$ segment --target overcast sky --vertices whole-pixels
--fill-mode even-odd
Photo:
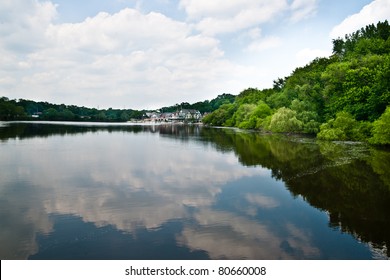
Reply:
[[[303,66],[316,57],[329,56],[332,50],[332,39],[354,31],[368,24],[390,19],[390,0],[231,0],[50,0],[0,0],[0,95],[15,99],[20,98],[92,107],[107,108],[155,109],[183,102],[210,100],[223,93],[237,94],[248,87],[269,88],[275,79],[289,75],[296,67]]]

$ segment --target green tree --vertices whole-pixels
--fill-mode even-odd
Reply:
[[[14,120],[18,120],[27,118],[26,112],[22,106],[18,106],[17,102],[14,100],[10,100],[6,97],[1,97],[0,100],[0,120],[7,121]]]
[[[256,107],[256,105],[252,104],[243,104],[241,105],[240,105],[233,115],[231,121],[231,125],[235,126],[240,127],[240,124],[245,121],[248,121],[251,114],[255,111]]]
[[[297,119],[297,113],[294,111],[288,108],[283,107],[279,109],[272,115],[271,121],[270,119],[269,129],[273,132],[301,132],[303,127],[303,123]]]
[[[343,141],[347,140],[360,141],[364,140],[368,138],[370,133],[371,127],[368,123],[364,122],[360,122],[356,121],[352,115],[346,112],[338,112],[335,119],[331,119],[326,123],[321,125],[320,131],[317,135],[318,139],[331,141],[335,140],[339,140]]]
[[[121,121],[128,121],[130,119],[129,114],[125,111],[121,113],[120,118]]]
[[[248,88],[243,91],[236,97],[235,102],[239,104],[239,105],[246,104],[256,104],[261,100],[265,100],[267,96],[274,92],[272,91],[274,90],[260,90],[256,88]]]
[[[343,39],[339,38],[337,39],[335,39],[331,42],[333,42],[333,54],[340,56],[342,56],[344,53],[344,43]]]
[[[372,129],[373,134],[372,138],[369,139],[369,142],[376,145],[390,145],[390,106],[387,107],[387,108],[380,118],[373,123],[373,131]]]
[[[284,90],[280,92],[276,92],[271,95],[267,97],[266,102],[271,108],[275,109],[283,107],[287,107],[290,105],[291,101],[289,96],[289,92],[293,92],[291,90],[287,89]]]
[[[334,63],[328,67],[322,75],[322,79],[324,83],[324,88],[323,95],[326,103],[325,110],[327,117],[333,117],[337,112],[344,111],[348,112],[354,116],[357,120],[376,120],[384,111],[386,107],[390,102],[390,55],[368,55],[358,59],[354,58],[347,61]]]
[[[228,120],[230,120],[234,113],[236,109],[236,108],[235,104],[223,104],[223,105],[213,112],[209,114],[202,119],[203,123],[215,126],[221,126],[225,125],[228,126],[232,126],[228,123]]]
[[[68,109],[64,109],[61,113],[60,111],[58,118],[61,120],[73,120],[75,119],[75,115],[72,111]]]
[[[297,99],[294,99],[291,104],[290,108],[297,113],[297,119],[302,122],[302,130],[304,133],[313,134],[317,134],[319,131],[320,122],[319,121],[319,117],[316,111],[314,110],[315,106],[306,101],[301,101]]]

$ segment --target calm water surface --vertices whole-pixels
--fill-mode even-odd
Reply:
[[[58,123],[0,123],[0,259],[388,259],[390,240],[390,151],[381,149],[375,149],[364,144],[319,142],[313,139],[264,135],[252,132],[195,126],[171,125],[154,126]]]

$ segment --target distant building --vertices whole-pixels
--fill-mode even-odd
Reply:
[[[200,121],[202,117],[202,115],[198,110],[190,109],[181,109],[180,111],[174,112],[167,112],[163,113],[157,112],[146,112],[144,115],[145,121],[163,122],[182,121]]]
[[[160,116],[160,120],[162,121],[169,122],[167,121],[172,121],[174,118],[174,113],[168,112],[164,113],[161,113]]]
[[[40,118],[42,116],[42,112],[36,112],[36,113],[31,115],[32,118]]]
[[[178,114],[178,115],[180,119],[189,120],[197,120],[197,121],[201,119],[202,117],[201,113],[197,110],[193,109],[181,109]]]

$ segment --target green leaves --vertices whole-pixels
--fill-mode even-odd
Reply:
[[[223,105],[213,112],[209,114],[202,119],[203,123],[215,126],[223,126],[221,125],[229,126],[233,126],[230,119],[233,115],[237,107],[233,104],[223,104]]]
[[[320,131],[317,135],[318,139],[331,141],[335,140],[344,141],[349,140],[358,141],[362,141],[366,139],[370,136],[371,127],[369,123],[363,122],[359,122],[354,119],[352,115],[346,112],[338,112],[335,119],[331,119],[326,123],[321,125]]]
[[[376,145],[390,145],[390,106],[388,106],[386,110],[378,120],[376,120],[373,124],[373,128],[372,133],[373,131],[373,136],[374,137],[370,138],[369,142]]]
[[[272,117],[270,122],[269,129],[273,132],[301,132],[303,128],[303,123],[299,120],[297,118],[297,113],[294,111],[288,108],[283,107],[279,109],[278,109]]]
[[[22,119],[26,117],[26,114],[24,108],[20,106],[13,100],[10,101],[9,99],[5,97],[1,97],[0,100],[0,121],[6,121],[18,119]]]
[[[339,57],[345,59],[351,57],[355,57],[363,55],[372,54],[383,54],[389,52],[389,47],[390,27],[387,20],[383,22],[378,22],[377,25],[371,24],[351,34],[346,35],[344,39],[340,38],[333,40],[333,53]]]

